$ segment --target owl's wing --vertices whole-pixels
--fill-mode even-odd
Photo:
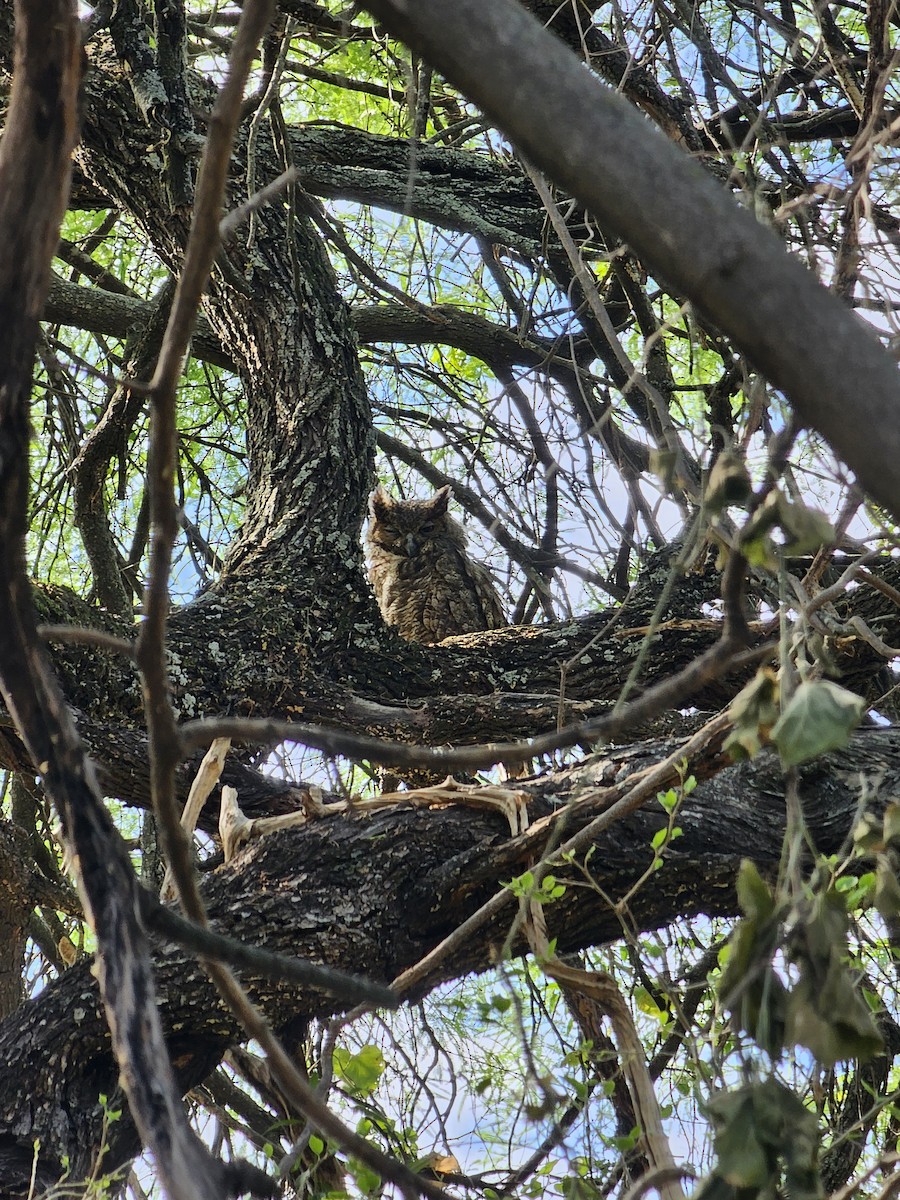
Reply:
[[[490,572],[483,564],[467,559],[466,570],[475,592],[476,597],[484,618],[483,629],[503,628],[509,624],[503,608],[501,599]]]

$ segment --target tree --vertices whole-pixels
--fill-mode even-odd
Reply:
[[[456,1192],[600,1194],[633,1187],[677,1197],[692,1170],[710,1193],[836,1190],[893,1167],[895,812],[889,801],[900,763],[889,667],[898,638],[896,366],[891,356],[897,216],[892,166],[892,11],[885,6],[614,5],[609,11],[512,0],[338,4],[246,2],[243,13],[173,3],[100,5],[79,24],[66,0],[39,0],[0,14],[0,53],[13,81],[0,151],[0,565],[4,888],[0,1106],[0,1192],[23,1195],[117,1172],[139,1196],[148,1172],[173,1197],[271,1192],[276,1160],[294,1192],[437,1192],[422,1168]],[[359,532],[374,478],[410,495],[449,484],[475,544],[505,588],[511,627],[428,646],[402,642],[381,619],[366,579]],[[198,816],[199,877],[177,818],[196,778],[215,776]],[[391,983],[409,1004],[390,1023],[346,1011]],[[479,1133],[449,1129],[444,1087],[467,1097]],[[380,767],[407,775],[406,799],[381,802]],[[474,782],[417,788],[422,772],[479,772]],[[167,860],[184,916],[156,901]],[[869,704],[884,724],[851,733]],[[126,1175],[143,1146],[153,1165]],[[79,894],[59,865],[66,849]]]

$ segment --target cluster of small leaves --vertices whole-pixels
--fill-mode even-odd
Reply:
[[[802,680],[781,708],[779,678],[771,668],[762,668],[740,692],[728,709],[732,727],[724,747],[736,760],[752,757],[767,743],[774,743],[785,766],[794,766],[810,761],[823,753],[844,747],[867,709],[864,699],[826,679]]]
[[[698,1200],[729,1200],[733,1197],[753,1197],[759,1200],[772,1200],[785,1193],[795,1200],[815,1200],[823,1194],[817,1167],[818,1131],[815,1116],[792,1091],[773,1077],[717,1093],[706,1105],[706,1113],[713,1127],[717,1165],[695,1194]]]
[[[735,1028],[752,1038],[773,1062],[794,1060],[796,1047],[805,1047],[820,1065],[830,1068],[842,1060],[866,1061],[883,1050],[883,1042],[870,1007],[851,966],[848,945],[848,905],[858,902],[861,891],[829,885],[799,898],[771,889],[751,862],[743,862],[737,881],[738,898],[743,915],[722,955],[724,965],[718,992]],[[713,1128],[715,1166],[698,1191],[702,1200],[725,1200],[745,1196],[772,1198],[783,1194],[813,1200],[824,1193],[818,1167],[819,1133],[816,1114],[772,1072],[766,1078],[749,1078],[741,1087],[718,1090],[703,1106]]]
[[[872,899],[878,911],[887,922],[893,923],[900,914],[900,880],[897,875],[900,870],[900,803],[894,802],[888,805],[880,821],[872,814],[864,814],[857,823],[853,833],[854,846],[859,854],[875,857],[876,868],[874,878],[865,876],[859,881],[863,887],[872,886]]]
[[[738,896],[743,916],[729,944],[720,992],[736,1026],[751,1036],[774,1060],[796,1045],[805,1046],[822,1065],[831,1066],[841,1060],[870,1058],[882,1048],[882,1038],[850,967],[847,940],[849,921],[844,895],[831,887],[798,901],[775,894],[750,861],[743,862],[738,879]],[[780,970],[775,960],[782,953],[787,969]]]
[[[349,1093],[356,1098],[363,1098],[374,1093],[384,1073],[385,1063],[383,1052],[378,1046],[368,1043],[355,1053],[345,1048],[338,1047],[334,1053],[333,1060],[335,1074]]]
[[[533,900],[543,905],[552,903],[560,899],[564,896],[566,889],[552,874],[545,874],[538,883],[534,872],[529,870],[516,877],[505,885],[518,899]]]
[[[704,508],[709,515],[718,516],[731,507],[750,509],[750,515],[740,533],[740,549],[751,565],[769,570],[775,570],[784,557],[797,556],[817,552],[822,546],[832,544],[836,534],[830,522],[822,512],[799,500],[787,497],[779,486],[771,488],[760,502],[754,500],[753,484],[745,457],[733,450],[726,450],[718,456],[710,472],[704,492]],[[776,542],[773,533],[780,532],[780,541]]]
[[[651,839],[651,846],[654,852],[654,858],[651,869],[657,872],[663,865],[662,852],[676,839],[683,836],[683,829],[674,822],[681,802],[696,789],[697,781],[695,776],[687,774],[678,788],[671,788],[657,794],[658,801],[668,816],[667,825],[656,831]]]
[[[710,472],[704,494],[704,504],[708,513],[715,515],[732,506],[744,506],[752,494],[752,482],[744,457],[729,449],[718,456]]]
[[[124,1170],[109,1172],[102,1171],[103,1160],[109,1147],[109,1127],[121,1119],[122,1110],[111,1106],[107,1095],[101,1093],[98,1097],[98,1103],[103,1115],[102,1136],[96,1154],[94,1169],[89,1177],[83,1180],[73,1180],[69,1175],[70,1164],[67,1155],[62,1160],[63,1174],[58,1183],[42,1193],[42,1200],[108,1200],[122,1193]],[[34,1144],[35,1166],[39,1155],[41,1144],[37,1139]]]
[[[832,525],[820,511],[800,501],[788,499],[780,489],[774,487],[752,515],[741,533],[741,550],[751,565],[775,571],[782,558],[815,553],[824,545],[833,543],[835,535]],[[780,531],[781,541],[777,544],[772,535],[776,529]]]

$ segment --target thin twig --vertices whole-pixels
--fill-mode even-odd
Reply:
[[[529,942],[544,971],[559,984],[564,993],[569,989],[587,996],[595,1002],[610,1020],[621,1065],[648,1161],[654,1170],[665,1173],[658,1186],[663,1200],[685,1200],[680,1178],[663,1125],[660,1109],[648,1070],[644,1051],[633,1018],[613,976],[604,971],[589,971],[563,963],[551,949],[546,929],[544,910],[533,898],[528,905],[528,916],[525,926]]]
[[[228,242],[247,219],[297,181],[299,173],[294,166],[284,171],[268,184],[258,190],[248,199],[230,211],[219,223],[219,234],[223,243]]]
[[[553,865],[585,849],[607,828],[639,808],[681,775],[681,764],[707,749],[723,736],[729,725],[727,715],[719,714],[663,760],[638,774],[624,793],[602,813],[574,835],[557,846],[551,855],[545,856],[533,871],[536,887]],[[422,986],[444,960],[449,958],[483,926],[514,900],[514,893],[505,887],[493,896],[426,955],[392,981],[391,989],[401,997]],[[568,809],[543,818],[529,826],[525,837],[536,842],[545,838],[548,829],[570,813]],[[576,809],[597,801],[602,796],[614,795],[618,789],[590,789],[579,800]],[[348,1022],[358,1016],[361,1010],[355,1010],[346,1016]]]
[[[643,394],[656,414],[660,430],[660,446],[673,454],[681,469],[677,471],[678,484],[689,494],[697,496],[696,487],[691,485],[689,474],[683,468],[684,453],[673,427],[669,406],[659,391],[631,361],[620,342],[592,275],[585,264],[542,174],[522,157],[523,166],[538,194],[555,232],[566,253],[575,276],[591,311],[625,375],[625,381],[620,390],[625,394],[634,387]]]
[[[235,39],[229,73],[210,119],[208,138],[198,181],[196,205],[182,272],[152,385],[153,409],[148,475],[153,529],[150,568],[145,605],[146,615],[138,640],[137,655],[142,675],[150,750],[152,792],[163,842],[179,898],[187,915],[203,928],[208,922],[192,867],[189,840],[180,824],[175,806],[174,775],[184,744],[177,731],[169,695],[164,645],[168,611],[168,580],[178,523],[173,486],[176,448],[175,392],[196,312],[219,245],[219,221],[234,132],[240,114],[243,89],[258,43],[270,21],[274,0],[245,0]],[[246,1031],[265,1049],[273,1076],[286,1095],[326,1136],[333,1138],[399,1188],[408,1198],[421,1194],[442,1200],[443,1192],[345,1126],[315,1095],[228,967],[205,957],[201,962],[230,1010]]]

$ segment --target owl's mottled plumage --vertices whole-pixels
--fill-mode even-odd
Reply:
[[[365,542],[370,564],[369,576],[381,611],[387,623],[395,627],[402,637],[414,642],[437,643],[450,636],[501,627],[507,624],[499,596],[487,568],[467,556],[464,530],[448,513],[450,487],[441,488],[428,500],[396,501],[380,487],[370,497],[370,521]]]

